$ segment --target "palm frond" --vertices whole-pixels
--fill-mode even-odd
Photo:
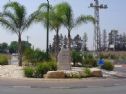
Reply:
[[[95,24],[95,18],[93,16],[89,15],[85,16],[86,15],[80,15],[82,16],[78,17],[75,23],[77,24],[75,25],[81,25],[79,24],[86,23],[90,22],[94,24]]]
[[[61,17],[62,17],[64,26],[68,29],[70,30],[71,29],[74,27],[73,14],[73,12],[71,6],[66,2],[62,2],[64,3],[61,3],[57,5],[56,6],[56,10]]]
[[[18,27],[17,18],[16,19],[15,14],[14,16],[11,12],[7,11],[1,14],[4,19],[8,19],[10,21],[14,24],[15,24],[16,27]]]
[[[24,31],[24,29],[28,28],[34,21],[36,17],[39,13],[40,12],[36,11],[30,15],[25,21],[22,27],[22,31]]]
[[[48,6],[50,10],[51,8],[52,10],[52,6],[50,5],[47,4],[49,3],[44,3],[40,4],[40,6],[38,8],[39,11],[43,11],[44,8],[47,12],[47,10]]]
[[[11,32],[13,32],[17,34],[17,31],[13,24],[6,20],[2,18],[0,18],[0,22],[2,26],[3,26],[9,30],[11,30]]]
[[[61,17],[54,11],[52,11],[49,16],[50,20],[49,21],[50,25],[50,29],[54,30],[53,29],[56,31],[58,27],[59,28],[60,28],[62,24],[63,21]]]
[[[18,20],[17,19],[18,27],[21,28],[22,23],[23,25],[23,20],[25,19],[26,11],[25,7],[21,5],[17,2],[9,2],[11,3],[7,3],[4,7],[4,11],[8,11],[9,9],[13,10],[15,15]]]

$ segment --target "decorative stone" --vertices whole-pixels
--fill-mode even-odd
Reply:
[[[44,75],[44,78],[65,78],[65,73],[61,71],[48,71],[46,75]]]
[[[68,78],[81,78],[80,72],[78,71],[65,71],[65,77]]]
[[[93,77],[103,77],[102,71],[99,69],[95,68],[91,68],[91,72]]]
[[[71,59],[71,58],[69,50],[66,48],[62,48],[58,55],[58,61],[57,66],[58,70],[71,70],[71,65],[70,67]]]

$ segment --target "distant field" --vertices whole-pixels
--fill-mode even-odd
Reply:
[[[118,56],[126,56],[126,51],[109,51],[107,52],[101,52],[104,54],[112,54]]]

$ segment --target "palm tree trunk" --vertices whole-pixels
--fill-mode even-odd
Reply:
[[[21,37],[21,33],[19,31],[18,42],[18,56],[19,66],[22,66],[22,48]]]
[[[56,50],[55,48],[56,54],[56,62],[58,58],[59,48],[59,29],[57,27],[56,34]]]
[[[70,30],[68,30],[68,48],[71,53],[71,37]]]
[[[70,30],[68,30],[68,45],[69,57],[69,63],[71,63],[71,37]],[[70,66],[71,66],[71,65],[70,64]]]

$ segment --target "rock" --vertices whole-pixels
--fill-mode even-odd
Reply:
[[[44,78],[65,78],[65,73],[62,71],[48,71],[46,75],[44,75]]]
[[[103,77],[102,71],[100,69],[94,68],[92,68],[90,69],[93,77]]]
[[[83,71],[78,71],[80,75],[81,78],[85,78],[86,76],[85,72]]]
[[[65,71],[65,77],[68,78],[81,78],[81,76],[79,72],[80,71]]]

